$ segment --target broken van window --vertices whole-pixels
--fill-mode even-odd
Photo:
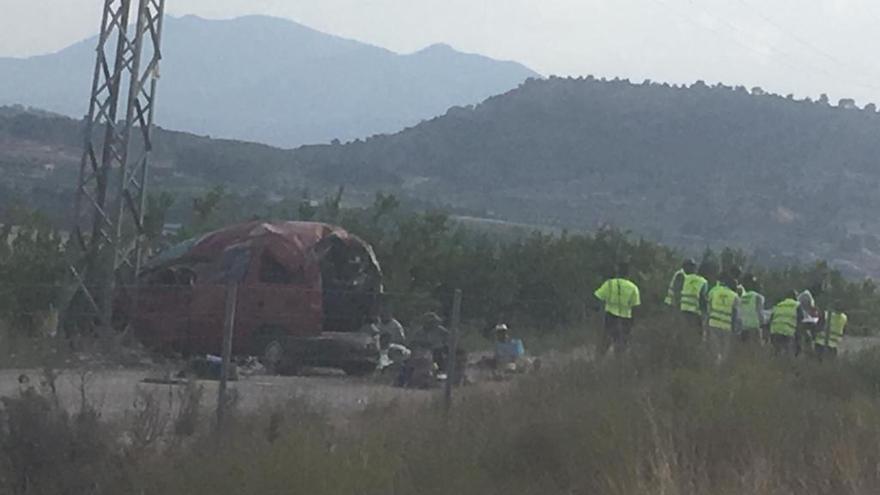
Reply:
[[[251,250],[249,246],[243,245],[232,246],[224,250],[220,258],[216,272],[212,273],[208,283],[219,283],[242,282],[246,276],[251,257]]]
[[[264,252],[261,257],[259,276],[259,280],[264,283],[272,284],[291,285],[303,283],[305,278],[304,271],[301,266],[293,271],[289,270],[272,256],[269,252]]]
[[[147,285],[158,286],[190,286],[194,285],[197,279],[197,274],[193,269],[187,266],[178,266],[176,267],[168,267],[158,271],[151,275],[147,280]]]

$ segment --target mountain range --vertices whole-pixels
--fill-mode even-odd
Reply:
[[[440,43],[411,54],[400,54],[378,47],[319,32],[291,21],[257,15],[229,20],[208,20],[193,16],[178,18],[166,17],[157,122],[164,127],[205,135],[267,143],[283,147],[337,140],[346,141],[383,133],[394,132],[445,112],[450,106],[476,103],[492,95],[509,90],[537,73],[517,63],[497,61],[483,56],[462,53]],[[95,36],[52,54],[23,59],[0,58],[0,105],[30,105],[77,118],[85,114],[97,40]]]

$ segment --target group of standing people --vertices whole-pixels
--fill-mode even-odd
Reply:
[[[753,345],[771,345],[774,353],[798,355],[809,349],[819,358],[834,357],[843,338],[848,318],[840,301],[832,302],[828,310],[820,311],[810,290],[794,291],[787,297],[782,298],[771,310],[766,310],[766,300],[756,276],[743,273],[739,267],[734,266],[722,273],[715,285],[710,287],[710,269],[705,263],[699,271],[695,260],[687,259],[673,276],[669,284],[664,303],[681,315],[685,326],[693,330],[694,337],[707,342],[719,361],[727,356],[734,340]],[[617,266],[616,276],[604,282],[594,295],[603,305],[605,335],[600,352],[604,354],[612,345],[616,351],[627,348],[633,326],[633,309],[642,304],[638,286],[628,278],[629,268],[625,262]]]

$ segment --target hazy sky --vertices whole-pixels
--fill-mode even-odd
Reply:
[[[880,58],[875,52],[880,45],[880,0],[259,0],[166,0],[168,12],[173,15],[195,14],[210,18],[225,18],[248,14],[265,14],[289,18],[323,31],[375,44],[400,52],[410,52],[436,42],[445,42],[461,50],[519,61],[544,74],[618,76],[638,81],[648,78],[659,81],[688,82],[698,80],[760,86],[775,92],[814,96],[825,91],[834,98],[849,96],[860,102],[880,102]],[[0,56],[24,56],[54,51],[96,32],[102,0],[0,0]]]

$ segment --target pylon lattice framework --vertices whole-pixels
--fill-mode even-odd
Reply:
[[[86,118],[84,147],[76,191],[72,238],[80,253],[71,264],[71,274],[104,325],[109,325],[117,273],[125,272],[136,275],[141,263],[141,244],[145,211],[157,85],[161,56],[161,40],[165,0],[104,0],[104,4],[88,113]],[[136,153],[131,153],[133,132],[138,132],[142,146]],[[136,1],[135,22],[130,24],[132,5]],[[123,98],[122,89],[128,82],[128,94]],[[143,65],[145,47],[149,61]]]

